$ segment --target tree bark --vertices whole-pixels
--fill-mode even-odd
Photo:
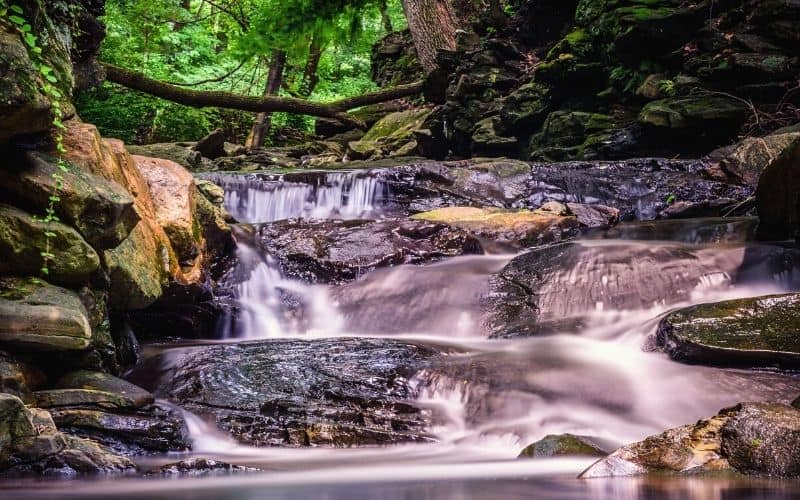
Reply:
[[[322,34],[316,29],[310,43],[308,57],[304,71],[303,78],[301,83],[300,94],[302,98],[308,98],[314,91],[319,81],[318,69],[323,49],[322,38]]]
[[[271,96],[276,94],[280,88],[286,59],[286,53],[281,50],[274,50],[272,56],[270,63],[267,81],[263,95],[266,96]],[[271,114],[267,112],[258,112],[256,118],[245,144],[247,148],[254,149],[262,147],[271,125]]]
[[[390,33],[394,31],[394,29],[391,18],[388,13],[388,9],[387,5],[386,0],[381,0],[379,4],[379,9],[382,21],[383,26],[386,33]]]
[[[437,68],[436,59],[436,54],[439,49],[455,50],[455,33],[457,24],[455,16],[448,0],[402,0],[402,4],[421,64],[426,73],[430,73]]]
[[[365,128],[365,124],[360,120],[347,114],[346,110],[415,95],[422,92],[423,82],[417,82],[327,103],[317,103],[297,98],[268,96],[264,97],[245,96],[223,91],[203,91],[185,88],[152,79],[140,73],[124,68],[105,63],[103,67],[110,82],[174,102],[193,107],[216,107],[256,112],[285,112],[332,118],[354,127]]]

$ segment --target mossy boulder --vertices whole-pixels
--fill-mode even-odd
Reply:
[[[106,373],[93,371],[81,370],[68,373],[62,376],[56,383],[57,388],[63,390],[87,390],[114,394],[126,400],[131,407],[138,408],[154,403],[154,397],[150,392],[127,381]]]
[[[521,86],[503,99],[503,106],[500,111],[500,115],[504,123],[512,130],[522,132],[530,131],[541,125],[550,110],[551,104],[551,91],[549,87],[537,82],[530,82]]]
[[[518,141],[516,137],[504,135],[502,128],[502,122],[499,116],[494,116],[482,120],[477,123],[471,137],[473,153],[490,153],[501,154],[515,151],[517,149]]]
[[[532,137],[528,146],[530,160],[561,161],[583,158],[595,158],[599,155],[599,151],[604,142],[610,143],[617,126],[613,117],[604,114],[575,111],[561,110],[550,113],[544,123],[541,132]]]
[[[717,126],[734,127],[738,128],[746,117],[747,109],[746,105],[740,101],[724,96],[703,96],[675,97],[654,101],[645,105],[638,118],[643,124],[658,128],[681,129],[698,129]]]
[[[392,113],[379,120],[360,140],[349,143],[349,152],[352,159],[374,159],[389,155],[393,152],[411,142],[415,141],[414,132],[423,128],[423,124],[430,113],[431,109],[422,108]]]
[[[92,332],[86,311],[78,295],[71,291],[41,282],[36,283],[20,278],[0,278],[0,341],[13,347],[22,347],[28,350],[82,350],[88,348],[92,337]]]
[[[77,285],[86,282],[100,267],[100,260],[96,252],[76,230],[59,222],[46,222],[37,219],[31,214],[9,205],[0,204],[0,275],[40,275],[44,262],[41,253],[48,249],[53,256],[47,264],[49,270],[48,277],[53,283]],[[48,242],[47,233],[51,235]]]
[[[519,456],[521,458],[546,458],[564,456],[604,456],[609,453],[603,450],[601,446],[588,437],[569,434],[560,434],[558,435],[548,435],[523,449]]]
[[[92,175],[74,167],[63,173],[59,168],[56,159],[39,153],[28,153],[13,157],[8,166],[0,170],[0,192],[18,206],[32,210],[39,210],[48,205],[51,194],[56,191],[56,182],[53,174],[60,174],[63,180],[59,190],[60,201],[55,205],[56,212],[62,221],[76,228],[87,241],[96,249],[112,248],[122,242],[140,219],[135,210],[133,197],[120,185]]]
[[[726,301],[693,306],[673,312],[664,318],[660,324],[657,335],[658,344],[674,359],[679,361],[713,365],[747,367],[774,367],[792,369],[800,368],[800,294],[786,294]]]

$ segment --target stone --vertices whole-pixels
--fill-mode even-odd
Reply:
[[[37,220],[30,214],[9,205],[0,204],[0,275],[42,275],[41,269],[45,263],[40,253],[49,250],[53,255],[47,263],[48,270],[47,278],[55,283],[61,284],[76,285],[86,282],[100,267],[100,259],[95,251],[76,230],[62,223]],[[49,244],[45,232],[51,233]]]
[[[533,246],[565,240],[577,234],[578,222],[576,218],[557,214],[551,214],[540,211],[498,209],[499,208],[447,207],[413,215],[412,219],[445,224],[468,232],[480,240],[487,240],[493,243],[518,247]]]
[[[675,428],[618,449],[611,454],[592,465],[578,477],[583,478],[638,475],[652,473],[688,474],[695,475],[703,473],[736,472],[746,474],[785,477],[800,477],[800,410],[786,405],[775,403],[741,403],[733,407],[721,410],[716,416],[701,420],[696,423]]]
[[[148,475],[158,476],[179,477],[197,477],[220,476],[226,476],[234,474],[260,472],[261,469],[251,467],[241,466],[204,458],[192,458],[164,465],[160,467],[157,471],[149,473]]]
[[[609,453],[604,450],[590,438],[571,434],[562,434],[558,435],[548,435],[523,449],[518,457],[535,458],[546,458],[564,456],[605,456]]]
[[[661,321],[657,335],[657,342],[674,360],[691,363],[754,368],[768,368],[797,369],[800,365],[800,323],[796,318],[800,317],[800,294],[786,294],[733,300],[693,306],[672,312]]]
[[[512,152],[516,150],[518,143],[517,137],[506,137],[500,131],[502,121],[498,115],[479,121],[476,125],[472,135],[472,145],[474,153],[497,153]]]
[[[215,206],[222,207],[224,203],[225,195],[224,189],[211,181],[203,179],[196,179],[195,181],[197,188],[204,197]]]
[[[748,137],[733,145],[717,149],[708,155],[709,167],[711,171],[721,170],[725,177],[734,182],[745,184],[756,188],[761,173],[772,163],[797,144],[800,140],[800,132],[773,134],[763,137]]]
[[[312,446],[346,447],[432,441],[427,431],[430,415],[409,403],[413,398],[409,381],[420,365],[435,354],[427,348],[389,339],[341,338],[309,341],[282,339],[233,344],[207,345],[197,349],[172,349],[163,354],[173,361],[157,383],[157,397],[166,398],[197,414],[211,416],[218,426],[242,444],[257,446],[307,447]],[[139,376],[152,380],[152,370],[164,361],[162,355],[147,360],[130,375],[135,382]]]
[[[605,143],[612,144],[612,135],[616,126],[613,117],[607,115],[577,111],[568,111],[563,110],[550,113],[547,117],[540,132],[532,137],[528,146],[530,160],[561,161],[583,158],[590,159],[600,156],[599,148]],[[613,156],[619,156],[620,152],[615,152]]]
[[[193,147],[194,150],[198,152],[204,157],[212,160],[226,155],[225,146],[225,135],[222,129],[218,128],[208,134],[197,142]]]
[[[114,247],[124,240],[139,219],[134,209],[132,196],[121,186],[84,172],[74,167],[64,172],[58,168],[56,159],[39,153],[26,153],[10,161],[10,167],[0,169],[0,193],[20,208],[39,211],[49,203],[49,196],[56,191],[54,174],[59,174],[64,178],[59,190],[60,201],[54,207],[61,221],[72,226],[96,249],[102,249]]]
[[[735,137],[745,120],[749,111],[747,106],[740,101],[726,96],[710,95],[706,96],[671,97],[650,102],[642,108],[638,120],[646,127],[646,136],[650,141],[675,139],[676,134],[689,141],[685,147],[691,144],[698,148],[707,147],[706,151],[722,143],[727,143]]]
[[[32,403],[35,400],[31,391],[39,388],[45,382],[45,375],[33,366],[14,358],[10,354],[0,351],[0,393],[10,394],[18,397],[28,404]]]
[[[618,223],[620,219],[620,210],[606,205],[596,204],[567,203],[566,206],[570,213],[575,216],[582,227],[591,228],[606,228],[614,225]]]
[[[140,408],[154,403],[154,398],[151,393],[127,381],[106,373],[81,370],[67,373],[60,378],[56,383],[56,387],[60,389],[81,389],[111,393],[119,396],[125,399],[132,407]]]
[[[181,264],[191,266],[202,252],[202,234],[195,217],[196,211],[195,186],[194,177],[186,170],[176,163],[166,160],[133,155],[135,164],[147,182],[155,211],[156,222],[163,228]]]
[[[420,264],[458,255],[482,253],[482,247],[475,238],[463,230],[452,228],[442,224],[416,220],[395,220],[391,219],[371,221],[359,220],[338,221],[334,220],[320,221],[292,219],[259,226],[256,233],[257,244],[277,259],[283,272],[287,277],[313,283],[341,283],[353,280],[370,270],[380,267],[404,264]]]
[[[42,282],[32,283],[28,280],[16,278],[0,278],[0,341],[15,346],[35,350],[82,350],[88,348],[93,337],[86,311],[79,297],[74,292]]]
[[[120,395],[103,391],[80,389],[56,389],[39,391],[34,393],[36,407],[49,409],[63,407],[99,408],[110,410],[120,410],[133,409],[134,405],[132,401]]]
[[[800,223],[800,216],[797,202],[800,191],[800,135],[794,135],[789,145],[775,158],[764,167],[759,178],[755,194],[757,211],[759,215],[758,237],[764,239],[783,239],[795,237]]]
[[[743,403],[729,410],[733,415],[722,428],[722,453],[736,470],[748,474],[754,474],[785,477],[800,477],[800,414],[800,410],[793,407],[775,403]]]
[[[184,143],[156,143],[145,145],[126,145],[126,148],[131,155],[135,155],[168,160],[175,162],[187,169],[200,171],[209,170],[211,167],[211,162],[192,149],[191,146]]]

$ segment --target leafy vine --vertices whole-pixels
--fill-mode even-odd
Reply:
[[[60,103],[64,96],[57,86],[58,80],[52,67],[45,62],[42,48],[39,44],[39,38],[33,32],[32,25],[24,18],[24,10],[17,4],[8,4],[6,0],[0,0],[0,17],[5,19],[17,30],[25,44],[33,66],[39,74],[39,89],[51,102],[53,133],[52,137],[54,142],[57,155],[56,162],[57,170],[51,174],[54,184],[54,190],[49,196],[44,215],[36,218],[48,225],[59,220],[56,211],[64,185],[64,173],[69,171],[69,166],[64,157],[67,151],[64,142],[63,134],[66,128],[63,122],[64,113]],[[55,257],[52,251],[52,243],[57,234],[46,228],[44,232],[45,240],[45,246],[40,252],[42,259],[41,273],[45,278],[50,272],[50,264]]]

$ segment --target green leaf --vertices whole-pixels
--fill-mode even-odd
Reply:
[[[54,75],[50,74],[45,74],[44,76],[47,81],[54,84],[58,83],[58,80]]]
[[[35,47],[36,43],[37,37],[33,35],[30,33],[26,33],[24,37],[24,41],[31,47]]]
[[[44,233],[46,237],[50,238],[54,238],[56,235],[56,233],[49,231],[45,231]]]
[[[42,267],[40,270],[42,274],[47,275],[49,275],[49,269],[46,267]]]
[[[43,64],[39,66],[39,70],[44,74],[49,74],[53,72],[52,68],[46,65]]]
[[[12,15],[8,17],[9,21],[19,26],[26,24],[26,20],[23,18],[16,15]]]
[[[24,13],[23,9],[19,5],[13,4],[9,6],[9,8],[11,11],[21,15]]]

